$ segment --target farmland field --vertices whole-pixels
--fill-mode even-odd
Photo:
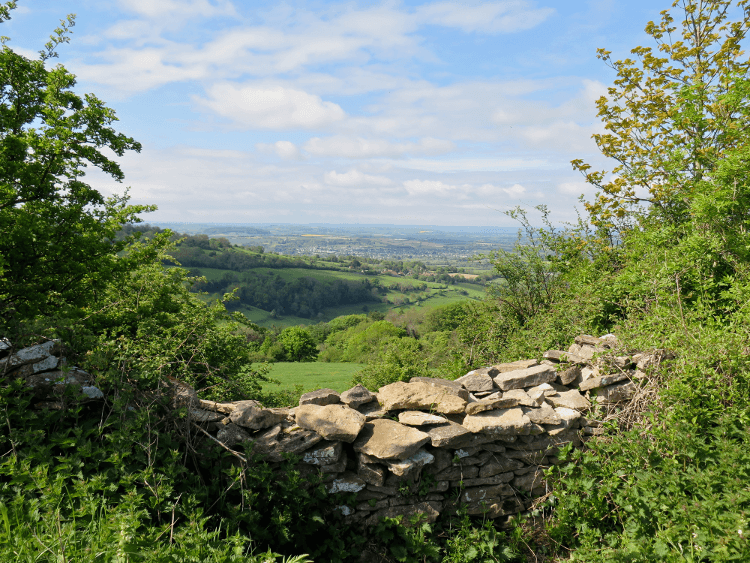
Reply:
[[[355,372],[363,368],[364,364],[355,363],[293,362],[279,362],[272,365],[269,376],[280,381],[282,385],[268,384],[264,385],[264,391],[271,391],[285,389],[294,389],[296,385],[301,385],[304,392],[324,388],[330,388],[340,392],[345,391],[351,387],[351,379]]]

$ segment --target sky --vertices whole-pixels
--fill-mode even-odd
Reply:
[[[502,211],[548,205],[554,222],[574,220],[581,195],[590,200],[595,193],[569,163],[578,157],[605,171],[613,167],[600,156],[591,135],[602,130],[594,104],[616,77],[596,55],[596,48],[607,48],[615,59],[624,58],[638,45],[652,45],[643,28],[671,3],[667,0],[605,0],[395,1],[371,2],[204,0],[21,0],[10,21],[0,25],[0,34],[11,37],[10,48],[33,57],[67,13],[77,14],[70,43],[60,46],[57,61],[77,76],[76,92],[95,94],[118,114],[117,130],[135,138],[144,147],[119,159],[126,179],[120,184],[94,170],[86,177],[93,186],[107,194],[129,192],[132,203],[157,205],[159,210],[143,216],[147,222],[312,223],[516,226]]]

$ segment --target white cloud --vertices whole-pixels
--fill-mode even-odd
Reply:
[[[533,8],[529,2],[513,0],[500,2],[483,2],[473,5],[467,5],[463,2],[440,2],[424,5],[417,10],[418,17],[426,23],[458,28],[465,32],[508,33],[529,29],[538,25],[555,13],[553,8]]]
[[[411,195],[433,195],[443,196],[458,190],[458,186],[447,184],[441,181],[435,180],[408,180],[403,183],[405,190]]]
[[[345,114],[341,107],[334,103],[321,100],[319,96],[309,94],[303,91],[277,86],[258,87],[250,85],[240,86],[229,83],[222,83],[211,86],[208,90],[209,99],[193,98],[200,104],[212,110],[219,115],[246,127],[269,129],[281,129],[325,127],[344,118]]]
[[[382,139],[370,139],[339,135],[324,138],[314,137],[308,140],[303,147],[310,155],[347,158],[397,157],[406,154],[426,154],[433,155],[446,153],[454,149],[455,145],[450,141],[432,138],[424,138],[415,143],[395,143]]]
[[[260,143],[256,144],[256,148],[261,151],[267,153],[273,153],[282,159],[291,160],[300,160],[302,156],[297,146],[293,143],[289,141],[277,141],[276,143],[270,144]]]
[[[380,176],[375,176],[364,174],[357,170],[353,169],[347,172],[339,174],[335,171],[326,172],[324,176],[324,182],[330,185],[342,187],[356,187],[364,185],[379,186],[388,186],[392,184],[392,181],[386,177]]]
[[[148,18],[155,18],[162,19],[167,18],[212,17],[220,15],[235,15],[236,12],[230,0],[215,0],[211,2],[207,0],[119,0],[120,6],[125,10],[139,14]]]

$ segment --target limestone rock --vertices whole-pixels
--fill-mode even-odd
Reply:
[[[486,375],[492,377],[500,373],[496,367],[492,366],[487,367],[479,368],[467,373],[464,377],[471,375],[480,375],[478,376]]]
[[[369,463],[365,463],[361,456],[359,456],[357,471],[359,477],[369,485],[381,486],[384,484],[386,475],[386,470],[381,466]]]
[[[421,449],[403,461],[388,461],[387,464],[388,469],[395,475],[402,477],[406,475],[411,475],[426,465],[431,463],[435,460],[434,456],[423,449]]]
[[[234,424],[228,424],[219,430],[216,437],[219,441],[230,447],[242,442],[244,442],[250,439],[250,435],[240,427]]]
[[[9,354],[12,349],[12,345],[10,341],[6,338],[0,338],[0,358],[2,358]]]
[[[591,403],[577,390],[573,389],[565,392],[560,392],[554,395],[547,396],[545,400],[553,406],[556,407],[562,407],[580,410],[584,410],[591,407]]]
[[[372,420],[382,418],[388,415],[388,411],[381,407],[377,401],[366,403],[358,407],[356,410],[365,416],[367,422]]]
[[[463,491],[460,498],[461,502],[469,504],[476,504],[478,503],[513,495],[513,491],[507,484],[498,484],[498,485],[482,487],[469,488]]]
[[[603,387],[628,379],[628,373],[618,373],[590,378],[580,384],[578,388],[582,391]]]
[[[332,494],[337,493],[356,493],[365,488],[366,484],[360,477],[353,473],[347,472],[334,480],[326,486],[327,491]]]
[[[404,409],[417,410],[427,410],[442,413],[463,413],[466,406],[467,401],[453,393],[450,387],[418,381],[408,383],[398,382],[387,385],[381,388],[378,393],[378,400],[387,411]]]
[[[554,362],[566,362],[576,364],[585,364],[586,360],[578,355],[567,352],[556,350],[549,350],[544,353],[543,357]]]
[[[518,398],[501,396],[502,397],[491,399],[483,399],[467,404],[466,409],[466,413],[469,415],[474,415],[483,412],[501,408],[512,408],[520,405],[520,402]]]
[[[581,367],[577,365],[576,366],[572,366],[563,371],[558,374],[558,379],[562,385],[566,385],[567,386],[573,384],[581,379]]]
[[[495,456],[479,469],[479,478],[485,478],[504,473],[511,472],[524,466],[524,464],[518,460],[502,456]]]
[[[50,340],[50,341],[24,348],[13,354],[8,356],[1,361],[0,365],[0,369],[5,368],[10,370],[22,365],[29,364],[36,364],[45,360],[51,356],[59,354],[61,349],[59,340]]]
[[[522,491],[534,491],[539,489],[546,490],[546,481],[544,477],[544,471],[540,468],[534,468],[534,470],[520,476],[514,478],[512,483],[514,487]]]
[[[494,379],[495,383],[501,390],[505,391],[513,389],[533,387],[545,383],[553,382],[557,376],[556,371],[552,366],[539,365],[533,367],[502,373]]]
[[[498,372],[498,374],[525,369],[538,365],[538,361],[534,359],[530,359],[528,360],[521,360],[513,362],[498,364],[492,367]]]
[[[344,405],[332,404],[321,406],[314,404],[305,404],[296,408],[295,413],[297,423],[300,427],[315,431],[326,439],[334,441],[340,441],[349,443],[353,442],[366,422],[366,417],[355,410]]]
[[[358,385],[346,391],[340,395],[340,401],[355,409],[363,405],[374,401],[377,397],[377,395],[371,392],[361,384]]]
[[[240,408],[236,408],[229,416],[230,420],[237,425],[256,431],[274,426],[280,423],[285,417],[268,409],[264,409],[254,405],[249,404]]]
[[[203,423],[210,422],[217,422],[223,419],[224,415],[220,413],[209,411],[202,409],[191,409],[188,411],[191,419],[195,421]]]
[[[441,481],[452,481],[475,478],[479,472],[479,468],[476,466],[470,465],[472,466],[456,466],[448,468],[434,474],[436,480]]]
[[[558,424],[563,422],[557,411],[545,403],[541,408],[527,408],[523,409],[524,414],[535,424],[543,424],[547,425],[552,424]]]
[[[440,378],[420,377],[412,377],[409,382],[412,383],[426,383],[430,385],[446,388],[451,390],[452,393],[465,400],[468,400],[468,392],[461,384],[454,381]]]
[[[364,453],[385,460],[393,459],[404,460],[411,456],[422,446],[430,441],[430,435],[392,420],[388,419],[377,419],[365,423],[353,445],[355,451]]]
[[[342,442],[330,442],[326,441],[321,443],[314,448],[307,451],[303,454],[302,459],[303,462],[311,465],[324,466],[335,464],[340,460],[342,452]]]
[[[608,386],[600,388],[590,391],[590,395],[599,403],[604,404],[612,404],[627,401],[635,395],[637,388],[635,384],[629,381],[625,381]]]
[[[300,406],[305,405],[317,405],[322,406],[341,403],[341,398],[339,393],[332,389],[326,388],[303,394],[300,398],[299,403]]]
[[[398,417],[400,423],[409,426],[415,426],[415,427],[439,424],[444,424],[449,421],[442,417],[418,411],[406,411],[399,414]]]
[[[457,448],[477,446],[493,441],[492,437],[482,435],[474,434],[462,425],[450,421],[448,424],[430,427],[426,431],[430,438],[432,446],[438,448]]]
[[[468,416],[464,419],[463,426],[472,433],[481,433],[493,435],[498,434],[508,434],[513,435],[530,434],[532,422],[523,412],[522,408],[511,408],[509,409],[501,409],[490,411]]]
[[[469,372],[471,373],[455,380],[456,382],[461,384],[466,389],[470,392],[476,393],[477,392],[492,392],[495,388],[494,382],[492,378],[489,374],[478,374]]]
[[[454,481],[449,484],[453,487],[469,487],[492,486],[511,482],[515,478],[515,474],[511,471],[506,473],[496,474],[489,477],[466,478],[458,481]]]

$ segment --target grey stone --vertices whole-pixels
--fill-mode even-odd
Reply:
[[[605,387],[598,388],[589,392],[591,397],[598,403],[603,404],[611,404],[628,401],[635,395],[637,388],[635,384],[629,381],[625,381]]]
[[[427,410],[440,413],[463,413],[467,403],[465,399],[453,393],[453,388],[447,386],[434,384],[422,381],[409,382],[411,383],[397,382],[382,387],[378,393],[378,399],[383,408],[389,411],[406,409],[413,410]],[[465,394],[467,390],[461,389]]]
[[[472,375],[480,375],[478,376],[486,375],[492,377],[500,373],[497,368],[491,366],[488,367],[478,368],[467,373],[464,377]]]
[[[355,409],[363,405],[376,400],[377,396],[375,393],[370,392],[367,388],[360,384],[346,391],[340,395],[340,401]]]
[[[216,437],[219,441],[230,447],[242,442],[244,442],[250,439],[250,435],[240,427],[234,424],[228,424],[219,430]]]
[[[468,374],[455,380],[456,382],[461,384],[470,392],[492,392],[495,388],[493,379],[487,374]]]
[[[360,477],[353,473],[344,473],[326,486],[327,491],[332,494],[337,493],[356,493],[365,488],[366,484]]]
[[[579,386],[580,391],[585,391],[608,386],[628,379],[628,373],[618,373],[614,374],[606,375],[590,378],[582,382]]]
[[[50,340],[50,341],[24,348],[15,353],[4,358],[2,364],[8,369],[12,369],[22,365],[39,363],[45,360],[50,356],[54,356],[60,353],[61,348],[59,340]]]
[[[404,460],[411,456],[422,446],[431,441],[428,434],[389,419],[377,419],[365,423],[353,446],[355,451],[364,453],[383,460],[394,459]]]
[[[465,400],[468,400],[468,391],[464,388],[462,384],[455,381],[440,378],[420,377],[412,377],[409,382],[412,383],[426,383],[430,385],[448,388],[455,395]]]
[[[553,382],[557,376],[556,371],[553,367],[549,366],[540,365],[524,369],[503,373],[494,379],[497,386],[504,391],[521,388],[533,387],[545,383]]]
[[[544,353],[543,357],[554,362],[565,362],[577,364],[585,364],[586,360],[578,355],[567,352],[556,350],[550,350]]]
[[[588,399],[587,399],[576,390],[570,390],[565,392],[561,392],[554,395],[547,396],[545,400],[553,406],[556,407],[562,407],[580,410],[584,410],[592,407]]]
[[[305,452],[302,457],[303,462],[311,465],[324,466],[336,464],[340,460],[342,453],[342,442],[325,442],[319,443],[316,447]]]
[[[305,404],[296,408],[295,413],[297,424],[303,428],[314,431],[329,440],[350,443],[354,441],[365,424],[366,417],[355,410],[340,404],[330,404],[323,406],[315,404]]]
[[[529,418],[525,416],[521,408],[511,408],[509,409],[501,409],[479,413],[480,414],[467,416],[464,421],[463,426],[472,433],[481,433],[493,435],[498,434],[509,434],[513,435],[528,434],[531,430],[531,422]]]
[[[572,366],[559,373],[557,378],[560,383],[567,386],[581,380],[581,367],[577,365],[576,366]]]
[[[332,389],[326,388],[303,394],[300,398],[299,403],[300,406],[305,405],[316,405],[323,406],[341,403],[341,398],[339,393]]]
[[[472,433],[462,425],[451,422],[445,425],[429,427],[426,431],[430,437],[432,447],[440,448],[457,448],[477,446],[494,441],[492,437]]]
[[[229,416],[230,420],[237,425],[253,430],[259,430],[271,427],[281,422],[285,417],[268,409],[265,409],[249,404],[234,410]]]
[[[505,456],[496,456],[493,458],[480,468],[478,476],[480,478],[487,478],[498,474],[510,472],[523,467],[523,463],[516,459],[509,458]]]
[[[224,415],[220,413],[209,411],[202,409],[191,409],[188,411],[191,419],[201,423],[212,422],[217,422],[223,419]]]
[[[419,411],[404,411],[397,416],[400,423],[409,426],[415,426],[415,427],[439,424],[444,424],[448,422],[445,418]]]
[[[470,488],[463,491],[460,497],[461,502],[469,504],[474,504],[492,499],[496,499],[507,496],[513,495],[513,490],[506,484],[499,484],[491,486]]]
[[[551,407],[545,404],[540,408],[527,408],[523,409],[524,414],[535,424],[542,424],[546,425],[551,424],[558,424],[562,421],[560,415]]]
[[[364,462],[360,454],[357,471],[358,475],[369,485],[381,486],[385,483],[386,472],[385,468],[374,464]]]
[[[546,489],[546,481],[544,477],[544,471],[540,468],[534,468],[534,471],[532,471],[520,476],[516,476],[513,480],[512,485],[517,489],[524,491],[534,491],[540,489]]]
[[[436,481],[456,481],[458,480],[475,478],[479,473],[479,467],[471,465],[473,466],[461,466],[451,467],[434,474]]]
[[[480,477],[451,482],[451,487],[473,487],[498,485],[511,482],[515,478],[515,474],[512,472],[506,472],[508,473],[497,474],[487,477],[482,478]]]
[[[408,475],[412,475],[417,471],[426,465],[432,463],[435,459],[433,455],[422,449],[417,451],[408,458],[401,461],[387,461],[387,467],[394,475],[402,477]]]
[[[365,404],[357,408],[357,411],[364,415],[367,421],[369,421],[382,418],[388,415],[388,411],[381,407],[377,401],[373,401]]]
[[[538,365],[538,361],[534,359],[530,359],[528,360],[521,360],[513,362],[498,364],[492,367],[498,372],[498,374],[525,369]],[[495,378],[493,375],[493,379]]]
[[[370,516],[365,520],[365,524],[369,526],[373,526],[378,524],[382,518],[397,518],[401,520],[401,524],[407,527],[412,527],[415,516],[419,516],[418,523],[432,523],[436,521],[444,504],[438,501],[426,501],[411,505],[391,507],[377,511]]]

